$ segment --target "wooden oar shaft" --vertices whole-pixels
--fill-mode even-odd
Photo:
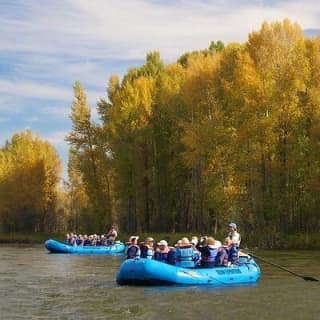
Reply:
[[[250,255],[255,258],[260,260],[266,263],[276,267],[282,270],[290,273],[298,277],[302,278],[307,281],[319,281],[319,280],[313,277],[301,275],[280,265],[267,260],[261,257],[251,253],[247,253]]]
[[[253,254],[250,254],[251,256],[260,260],[268,264],[272,265],[281,269],[290,273],[299,277],[302,277],[303,279],[303,276],[282,266],[272,262],[264,259],[264,258],[259,257]]]

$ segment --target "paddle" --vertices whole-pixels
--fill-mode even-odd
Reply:
[[[291,274],[301,278],[305,280],[306,281],[320,281],[320,280],[319,280],[315,278],[314,277],[301,275],[286,268],[282,266],[275,263],[269,261],[263,258],[251,253],[246,253],[249,255],[270,265],[274,266],[284,271],[291,273]]]

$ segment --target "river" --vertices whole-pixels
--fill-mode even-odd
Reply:
[[[320,319],[320,282],[307,281],[265,263],[261,263],[262,276],[258,285],[219,288],[195,286],[189,287],[138,287],[118,286],[115,281],[116,272],[124,257],[91,256],[59,254],[49,254],[43,246],[16,246],[0,245],[0,320],[29,319],[64,319],[68,320],[79,319],[93,320],[97,319],[132,320],[153,319],[158,320],[185,319],[261,320],[265,319],[316,320]],[[320,252],[310,251],[256,251],[257,255],[301,274],[320,278]]]

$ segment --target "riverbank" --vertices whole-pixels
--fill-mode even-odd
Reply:
[[[250,236],[242,234],[242,248],[278,249],[307,249],[320,250],[320,233],[312,234],[299,234],[289,235],[285,234],[269,235],[264,235],[264,237],[256,235]],[[42,244],[48,239],[55,239],[60,241],[64,240],[65,233],[42,233],[0,233],[0,244],[20,243],[23,244]],[[163,239],[167,240],[169,244],[173,244],[183,237],[189,237],[189,240],[193,234],[185,233],[139,233],[139,240],[143,242],[146,237],[153,237],[157,242]],[[119,240],[126,242],[131,234],[121,233],[119,236]],[[225,235],[221,234],[215,236],[216,239],[222,240]]]

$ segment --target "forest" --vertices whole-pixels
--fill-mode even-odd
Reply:
[[[100,121],[94,121],[84,88],[78,80],[74,86],[74,100],[69,114],[73,125],[65,139],[69,144],[68,180],[61,185],[61,162],[53,147],[30,132],[15,134],[0,151],[0,228],[3,232],[20,231],[47,231],[68,230],[102,232],[113,223],[126,232],[177,232],[218,233],[230,221],[236,221],[246,235],[257,235],[270,244],[275,243],[280,234],[316,234],[320,227],[320,39],[305,37],[301,26],[286,19],[281,22],[263,23],[260,30],[251,32],[244,44],[211,41],[209,48],[182,54],[175,63],[165,63],[158,52],[149,52],[143,66],[130,68],[121,79],[116,75],[111,76],[106,87],[106,96],[100,99],[96,107]]]

